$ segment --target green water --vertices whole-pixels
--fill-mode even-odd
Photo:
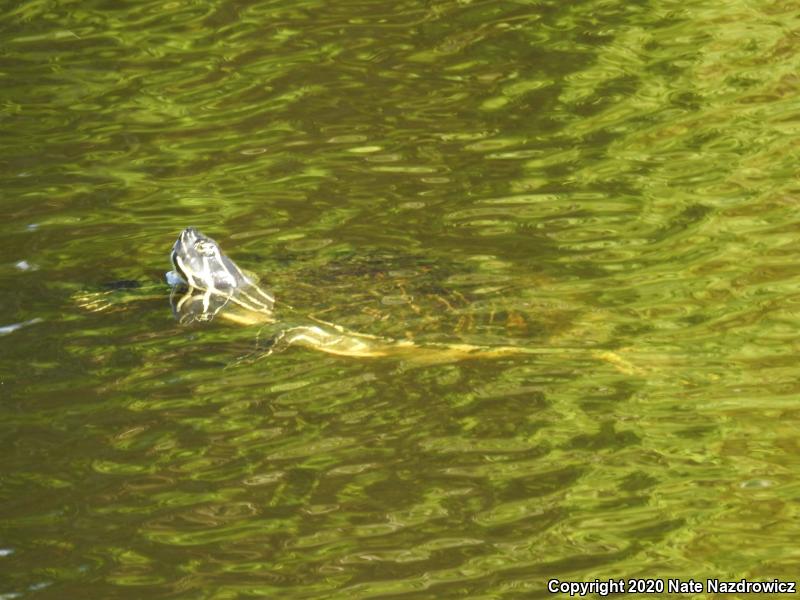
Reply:
[[[795,580],[800,566],[800,419],[797,334],[800,323],[800,76],[800,14],[795,3],[772,1],[373,1],[127,2],[37,0],[6,3],[0,14],[0,390],[0,598],[548,598],[548,579],[643,578]],[[540,353],[422,365],[399,358],[353,359],[297,348],[258,359],[259,330],[216,322],[188,328],[174,322],[163,277],[173,239],[187,224],[199,227],[292,306],[369,334],[427,342],[516,346]],[[141,287],[103,292],[104,284],[126,280]],[[98,291],[106,304],[85,304]]]

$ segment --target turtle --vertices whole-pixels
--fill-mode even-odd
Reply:
[[[268,343],[266,355],[297,345],[340,356],[367,358],[393,356],[428,363],[464,359],[472,357],[494,357],[530,353],[528,348],[511,346],[487,347],[469,344],[418,344],[410,340],[400,340],[357,332],[308,314],[301,314],[290,306],[277,303],[273,294],[260,286],[255,277],[244,271],[224,252],[216,241],[193,227],[187,227],[179,235],[172,248],[170,255],[173,270],[166,273],[165,280],[171,287],[170,302],[176,319],[183,324],[209,321],[220,318],[244,325],[274,326],[278,330]]]
[[[268,356],[297,345],[333,355],[360,358],[396,357],[415,364],[433,364],[471,359],[507,357],[517,355],[550,355],[567,356],[586,353],[596,359],[608,363],[624,374],[638,374],[642,371],[614,351],[558,345],[481,345],[465,343],[426,342],[362,333],[298,310],[279,300],[260,284],[257,277],[242,269],[223,251],[217,242],[194,227],[187,227],[181,231],[170,252],[171,269],[164,277],[171,288],[169,297],[174,317],[183,325],[200,324],[219,319],[242,325],[260,326],[258,338],[267,338],[265,348],[256,352],[257,357]],[[403,319],[395,300],[401,296],[407,296],[406,317],[422,312],[391,275],[405,266],[394,257],[372,258],[364,259],[358,267],[346,262],[339,269],[329,264],[325,266],[326,276],[335,278],[360,272],[372,275],[384,273],[402,291],[389,303],[392,315],[376,315],[373,307],[362,307],[362,317],[382,320]],[[125,310],[126,299],[142,299],[142,284],[134,279],[105,284],[100,292],[82,292],[74,295],[78,305],[92,312]],[[472,322],[472,307],[463,295],[429,281],[427,293],[448,311],[458,315],[457,331],[468,328]],[[507,312],[505,325],[500,330],[507,332],[527,325],[517,313]],[[427,260],[421,269],[415,256],[405,271],[437,269]],[[496,328],[495,311],[491,308],[488,312],[491,327]],[[332,307],[324,305],[315,314],[328,314]],[[386,292],[385,285],[383,290],[369,289],[371,293]],[[163,296],[148,294],[147,298],[156,299]],[[560,321],[564,313],[556,311]],[[314,289],[312,281],[307,287]]]

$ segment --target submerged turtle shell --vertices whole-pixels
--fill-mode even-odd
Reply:
[[[454,335],[498,339],[537,337],[552,334],[555,322],[564,320],[564,309],[551,310],[538,306],[529,311],[509,304],[509,297],[503,291],[519,284],[513,277],[501,277],[480,270],[467,263],[418,255],[401,255],[376,251],[368,253],[349,253],[338,255],[323,264],[289,260],[285,262],[291,266],[278,279],[266,277],[279,301],[276,316],[281,321],[280,300],[304,313],[358,331],[400,339],[412,339],[420,341],[452,341]]]

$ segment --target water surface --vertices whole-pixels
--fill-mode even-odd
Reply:
[[[547,597],[546,581],[641,577],[795,579],[800,456],[797,363],[800,300],[798,192],[798,9],[791,3],[761,1],[693,2],[304,1],[252,2],[22,2],[0,14],[0,286],[0,503],[0,598],[488,598]],[[371,334],[427,342],[520,346],[530,355],[421,365],[398,359],[351,359],[297,348],[259,359],[259,330],[218,323],[186,328],[173,321],[163,276],[174,237],[188,224],[200,227],[293,307]]]

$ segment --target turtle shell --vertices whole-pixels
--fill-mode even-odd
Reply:
[[[487,274],[469,264],[417,255],[398,255],[386,252],[373,252],[368,254],[343,254],[323,264],[299,265],[292,261],[293,267],[279,280],[274,280],[272,288],[279,300],[276,316],[280,321],[280,300],[284,301],[302,313],[358,331],[400,339],[411,339],[417,341],[452,341],[454,337],[479,337],[481,341],[537,336],[554,314],[552,309],[527,311],[504,291],[518,284],[513,277]]]

